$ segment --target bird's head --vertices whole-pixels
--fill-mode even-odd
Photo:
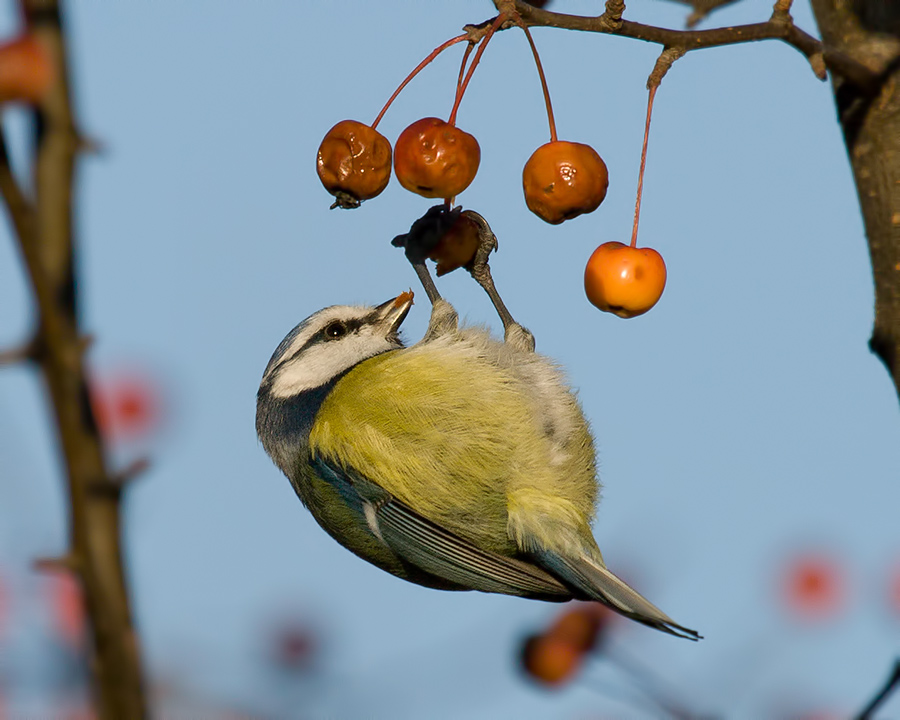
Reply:
[[[320,310],[301,322],[287,335],[274,352],[264,372],[260,388],[260,395],[266,394],[273,399],[287,399],[316,389],[326,385],[362,361],[388,351],[404,347],[397,333],[413,302],[413,293],[409,291],[376,307],[354,306],[333,306]]]

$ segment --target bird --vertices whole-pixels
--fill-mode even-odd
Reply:
[[[431,319],[423,339],[407,347],[398,332],[414,301],[411,290],[376,306],[335,305],[319,310],[295,326],[277,347],[262,376],[257,396],[256,431],[263,447],[321,527],[347,549],[381,569],[413,583],[444,590],[473,590],[558,602],[573,600],[597,601],[628,618],[669,634],[697,641],[702,636],[670,618],[607,568],[591,530],[599,496],[594,440],[583,411],[560,366],[535,351],[531,334],[511,323],[504,342],[494,338],[486,327],[460,324],[454,306],[439,296],[432,297]]]

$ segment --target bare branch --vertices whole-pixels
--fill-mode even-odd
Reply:
[[[37,361],[39,352],[39,345],[36,339],[33,338],[23,344],[0,351],[0,367],[22,363],[33,362]]]
[[[97,715],[104,720],[146,717],[146,708],[136,635],[133,629],[120,548],[120,498],[123,478],[112,477],[105,466],[104,449],[91,406],[84,357],[92,338],[79,332],[74,264],[75,246],[72,230],[72,189],[76,154],[90,146],[77,131],[68,90],[65,42],[57,0],[22,0],[23,13],[30,31],[48,51],[54,67],[54,82],[34,112],[33,123],[36,134],[34,173],[35,198],[28,198],[13,175],[3,135],[0,130],[0,192],[7,208],[33,290],[37,308],[37,325],[34,339],[27,347],[28,354],[37,362],[51,400],[67,475],[70,504],[70,550],[61,558],[39,561],[39,568],[70,571],[81,583],[90,626],[94,693],[97,701]],[[112,492],[97,492],[97,487],[116,489]]]
[[[33,562],[34,569],[40,572],[62,572],[76,574],[80,573],[83,568],[78,558],[73,555],[64,555],[59,557],[39,558]]]
[[[658,87],[662,80],[676,60],[682,57],[687,51],[683,48],[665,48],[657,60],[653,70],[648,78],[647,85],[648,90]]]
[[[867,237],[875,286],[875,321],[869,347],[883,362],[891,374],[897,391],[900,396],[900,167],[897,162],[900,152],[900,6],[895,3],[866,2],[872,13],[862,13],[865,8],[826,0],[812,0],[812,7],[824,41],[879,74],[878,94],[872,95],[840,77],[832,77],[838,114],[855,180]],[[872,24],[877,17],[883,25]]]
[[[581,16],[552,12],[533,7],[522,0],[494,0],[495,6],[508,12],[514,10],[527,25],[611,34],[682,49],[686,52],[707,48],[765,40],[780,40],[795,48],[809,59],[819,56],[823,59],[827,68],[870,94],[877,93],[882,79],[866,66],[835,49],[829,47],[799,28],[784,13],[776,13],[766,22],[705,30],[673,30],[615,18],[608,11],[599,16]]]

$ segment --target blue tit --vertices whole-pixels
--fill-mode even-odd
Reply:
[[[258,394],[256,426],[262,445],[323,529],[352,552],[388,572],[421,585],[448,590],[476,590],[554,601],[595,600],[638,622],[683,638],[698,639],[698,633],[679,625],[607,569],[590,529],[598,498],[594,443],[580,406],[557,365],[534,351],[530,335],[519,342],[494,340],[482,327],[460,327],[453,307],[443,299],[435,300],[424,340],[405,348],[397,333],[412,304],[411,291],[376,307],[334,306],[319,311],[297,325],[277,347],[263,375]]]

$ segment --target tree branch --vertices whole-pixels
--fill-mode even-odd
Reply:
[[[82,145],[76,131],[68,89],[65,46],[57,0],[21,0],[29,30],[50,54],[55,71],[55,82],[34,112],[35,144],[35,200],[27,198],[11,170],[5,141],[0,131],[0,187],[27,270],[37,306],[37,326],[30,356],[38,364],[52,404],[67,473],[70,504],[70,549],[52,567],[72,573],[80,580],[91,629],[92,674],[99,718],[143,718],[146,713],[136,634],[133,630],[120,549],[120,486],[105,467],[103,444],[92,411],[83,354],[90,342],[80,332],[76,304],[72,223],[72,191],[75,157]],[[109,486],[117,491],[100,493],[96,489]]]
[[[870,254],[875,285],[875,323],[869,347],[886,365],[900,396],[900,21],[900,10],[893,4],[893,13],[866,12],[866,6],[880,7],[874,0],[859,0],[853,7],[828,0],[812,0],[812,6],[824,41],[869,68],[879,78],[877,95],[869,95],[842,77],[833,78],[836,105],[856,183]]]
[[[553,12],[534,7],[521,0],[493,0],[499,12],[516,12],[528,26],[552,27],[572,30],[610,34],[682,49],[686,52],[702,49],[765,40],[780,40],[795,48],[807,58],[819,78],[826,79],[820,67],[823,61],[825,67],[861,88],[869,95],[878,92],[880,77],[863,64],[816,39],[795,25],[787,13],[775,11],[767,22],[704,30],[677,30],[647,25],[622,19],[620,15],[625,6],[621,1],[609,0],[606,12],[599,16],[581,16]]]

